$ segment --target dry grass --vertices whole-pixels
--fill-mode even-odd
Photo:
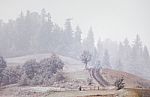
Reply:
[[[150,89],[127,89],[128,93],[129,91],[129,96],[126,97],[150,97]]]
[[[95,95],[83,96],[76,96],[79,97],[116,97],[116,95],[114,94],[111,94],[107,95]]]
[[[122,90],[116,91],[118,90],[108,90],[110,89],[104,90],[90,90],[84,91],[72,90],[68,91],[70,90],[62,91],[55,91],[49,87],[19,87],[15,85],[11,85],[11,86],[6,87],[0,90],[0,97],[150,97],[150,89],[139,89],[127,88]],[[117,95],[119,96],[116,96]]]
[[[117,94],[116,93],[116,91],[114,90],[110,90],[112,91],[108,90],[90,90],[88,91],[71,91],[57,92],[50,92],[49,95],[45,96],[48,97],[116,97],[111,95]]]

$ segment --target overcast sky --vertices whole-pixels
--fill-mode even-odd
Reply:
[[[130,41],[134,39],[136,34],[140,35],[143,42],[150,47],[150,0],[0,0],[0,19],[3,19],[5,22],[9,19],[14,18],[13,19],[17,17],[21,11],[25,12],[27,10],[36,11],[40,12],[41,9],[44,8],[49,12],[51,13],[52,19],[54,21],[62,26],[63,25],[66,18],[73,18],[73,21],[72,21],[74,25],[79,25],[84,33],[88,33],[87,32],[90,26],[92,26],[95,36],[97,40],[99,36],[103,39],[110,38],[113,40],[122,40],[126,37],[128,37]]]

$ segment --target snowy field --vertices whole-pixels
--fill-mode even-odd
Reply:
[[[37,63],[38,62],[43,59],[45,58],[49,58],[51,55],[51,53],[47,54],[39,54],[24,56],[20,57],[8,58],[6,60],[9,66],[13,66],[20,65],[24,64],[25,62],[31,59],[36,59]],[[84,69],[84,65],[85,64],[81,63],[81,61],[78,61],[74,59],[67,57],[66,57],[59,55],[60,59],[65,63],[64,70],[66,72],[75,72],[80,71]]]

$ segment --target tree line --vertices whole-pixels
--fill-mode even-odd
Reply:
[[[140,72],[141,68],[145,67],[145,70],[148,71],[147,66],[149,69],[150,65],[150,61],[149,52],[147,46],[143,45],[139,35],[138,34],[132,43],[126,38],[123,42],[119,43],[115,41],[113,41],[109,39],[102,40],[100,39],[96,42],[94,38],[94,34],[92,28],[89,29],[87,36],[83,39],[81,38],[83,32],[82,31],[78,25],[75,30],[73,30],[72,25],[72,19],[67,18],[64,24],[64,27],[61,27],[53,21],[52,20],[50,13],[46,12],[46,10],[42,9],[40,13],[27,11],[26,13],[21,12],[19,16],[15,19],[14,20],[10,20],[7,22],[0,21],[0,55],[7,57],[18,56],[36,53],[47,53],[51,52],[79,59],[83,51],[87,51],[91,53],[92,56],[91,61],[92,59],[91,64],[95,66],[97,63],[101,66],[105,68],[114,68],[120,70],[130,71],[131,72],[140,74]],[[95,42],[97,43],[95,46]]]

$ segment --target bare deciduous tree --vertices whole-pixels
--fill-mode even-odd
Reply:
[[[92,55],[91,55],[89,51],[83,51],[83,52],[81,56],[81,60],[85,65],[85,69],[87,69],[87,66],[88,62],[92,61],[91,60]]]

